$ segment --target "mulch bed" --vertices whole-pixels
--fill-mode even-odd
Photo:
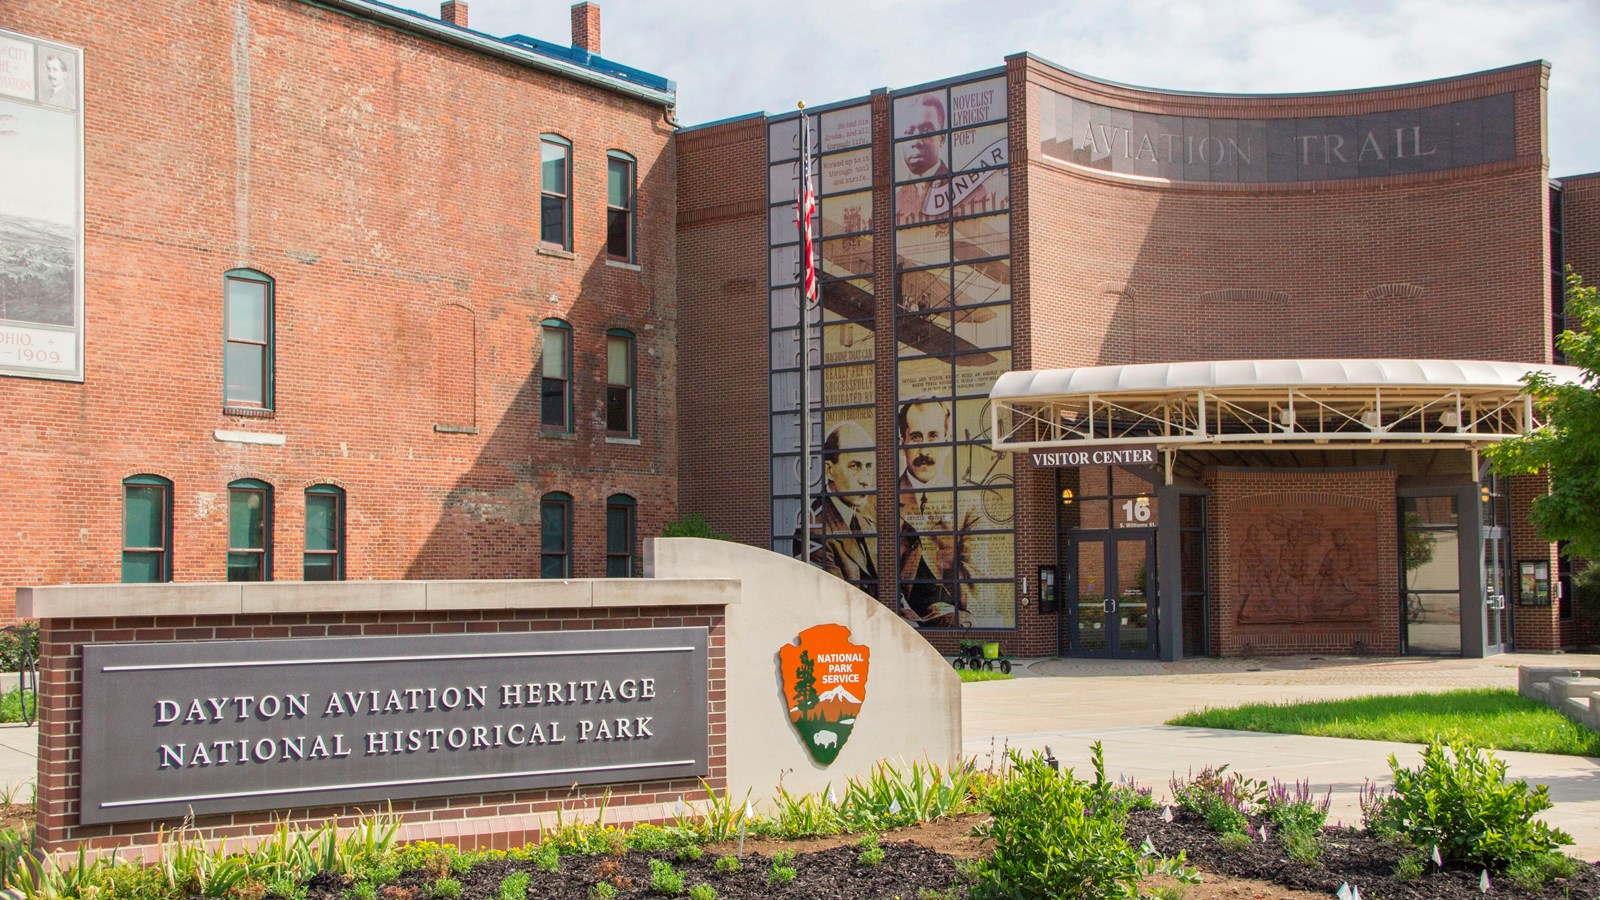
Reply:
[[[1199,817],[1174,809],[1170,825],[1155,811],[1132,812],[1125,833],[1136,847],[1148,837],[1159,854],[1170,856],[1184,850],[1190,863],[1205,872],[1270,882],[1290,888],[1332,895],[1347,883],[1369,900],[1481,900],[1485,895],[1480,889],[1481,867],[1448,866],[1439,872],[1432,868],[1420,879],[1408,881],[1392,877],[1404,848],[1350,829],[1329,829],[1325,832],[1322,854],[1314,865],[1291,860],[1269,830],[1269,842],[1253,841],[1247,849],[1228,850]],[[1586,864],[1572,880],[1548,882],[1541,893],[1524,893],[1502,874],[1491,873],[1488,897],[1547,898],[1554,900],[1593,900],[1600,897],[1600,865]]]
[[[587,898],[591,886],[604,879],[619,887],[618,897],[660,896],[650,892],[650,859],[664,859],[684,874],[685,888],[704,882],[714,887],[720,900],[799,900],[871,900],[916,897],[921,888],[939,892],[958,887],[957,896],[966,896],[956,872],[956,860],[983,852],[969,831],[982,817],[972,816],[883,834],[884,861],[874,866],[862,865],[853,837],[795,841],[751,841],[739,872],[723,874],[712,867],[719,852],[734,852],[729,844],[711,848],[696,862],[679,861],[673,853],[632,852],[624,856],[564,856],[558,873],[544,873],[528,862],[501,860],[481,863],[457,879],[462,883],[461,900],[495,900],[502,879],[517,870],[530,874],[530,898]],[[1139,847],[1147,837],[1159,853],[1170,856],[1184,850],[1190,863],[1203,872],[1204,884],[1184,890],[1190,898],[1332,897],[1346,882],[1369,900],[1483,900],[1479,868],[1446,867],[1410,882],[1391,877],[1403,849],[1348,829],[1328,829],[1319,861],[1309,865],[1290,860],[1276,839],[1229,851],[1200,818],[1175,809],[1170,824],[1154,811],[1132,812],[1126,832],[1129,842]],[[1600,864],[1587,864],[1573,880],[1549,882],[1540,894],[1523,893],[1503,874],[1492,873],[1488,897],[1593,900],[1600,897]],[[378,895],[381,900],[428,900],[432,876],[412,871]],[[307,900],[344,900],[348,886],[339,876],[324,874],[310,883]],[[772,854],[782,849],[794,850],[796,877],[787,883],[768,883]]]
[[[786,883],[768,884],[771,859],[758,852],[746,852],[739,872],[723,874],[712,868],[716,857],[708,853],[695,862],[679,862],[673,854],[632,852],[623,857],[601,856],[564,856],[558,873],[543,873],[530,863],[501,860],[481,863],[457,878],[462,884],[461,900],[498,899],[500,882],[516,870],[530,874],[529,898],[586,898],[591,887],[602,878],[619,887],[618,897],[661,896],[651,893],[649,859],[665,859],[684,875],[685,889],[701,882],[709,883],[723,900],[750,898],[838,900],[889,900],[893,898],[915,898],[920,887],[941,890],[957,883],[954,858],[910,842],[884,843],[885,858],[874,867],[858,863],[859,849],[851,845],[798,855],[789,865],[797,870],[796,878]],[[395,884],[401,891],[379,892],[379,898],[427,900],[432,879],[422,872],[408,872]],[[306,900],[344,900],[347,885],[337,876],[320,876],[310,884]]]

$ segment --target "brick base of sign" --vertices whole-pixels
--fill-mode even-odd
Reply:
[[[37,839],[44,852],[117,850],[120,858],[151,859],[160,836],[186,823],[194,838],[209,841],[259,838],[270,833],[282,822],[314,827],[327,822],[349,827],[365,813],[390,812],[400,821],[399,839],[439,841],[477,849],[525,844],[553,825],[558,812],[566,823],[592,816],[602,807],[608,824],[670,819],[679,800],[692,804],[726,788],[726,650],[723,606],[684,606],[560,609],[504,609],[424,612],[335,612],[96,618],[44,618],[41,622],[40,718]],[[89,826],[79,824],[83,644],[481,633],[490,634],[648,627],[705,627],[709,633],[709,765],[706,779],[688,778],[454,796],[308,808],[292,807],[198,817],[187,823],[176,820],[141,821]]]

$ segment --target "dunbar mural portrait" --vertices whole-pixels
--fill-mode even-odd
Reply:
[[[0,374],[80,379],[81,301],[81,215],[79,197],[81,181],[81,124],[77,113],[80,70],[77,50],[0,30]]]

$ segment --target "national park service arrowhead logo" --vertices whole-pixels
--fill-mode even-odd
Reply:
[[[806,748],[820,765],[827,766],[833,762],[849,737],[866,696],[870,652],[868,647],[850,642],[848,627],[836,624],[822,624],[802,631],[794,642],[779,648],[780,678],[789,717]]]

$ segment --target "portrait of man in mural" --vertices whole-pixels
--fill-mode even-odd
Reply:
[[[947,158],[946,113],[941,93],[929,93],[920,98],[906,123],[901,128],[901,135],[912,139],[899,142],[897,149],[902,166],[900,174],[902,179],[938,179],[901,185],[895,192],[895,213],[897,222],[903,224],[945,217],[949,212],[950,183],[947,177],[950,173]]]
[[[947,490],[952,484],[950,461],[951,411],[948,400],[918,399],[900,406],[897,422],[902,468],[899,478],[899,519],[898,568],[900,580],[901,615],[916,624],[931,626],[958,626],[968,621],[967,585],[955,583],[972,576],[957,560],[956,534],[974,526],[975,514],[969,510],[962,514],[959,526],[952,493]]]
[[[857,583],[866,592],[876,595],[877,577],[873,536],[876,532],[874,492],[876,488],[875,457],[870,436],[855,421],[845,421],[832,428],[823,441],[822,456],[826,493],[814,504],[813,527],[820,530],[822,539],[812,541],[812,561],[836,576]]]
[[[77,92],[70,59],[62,53],[47,52],[42,55],[40,66],[42,76],[39,89],[39,101],[44,104],[68,109],[75,108],[77,101]]]

